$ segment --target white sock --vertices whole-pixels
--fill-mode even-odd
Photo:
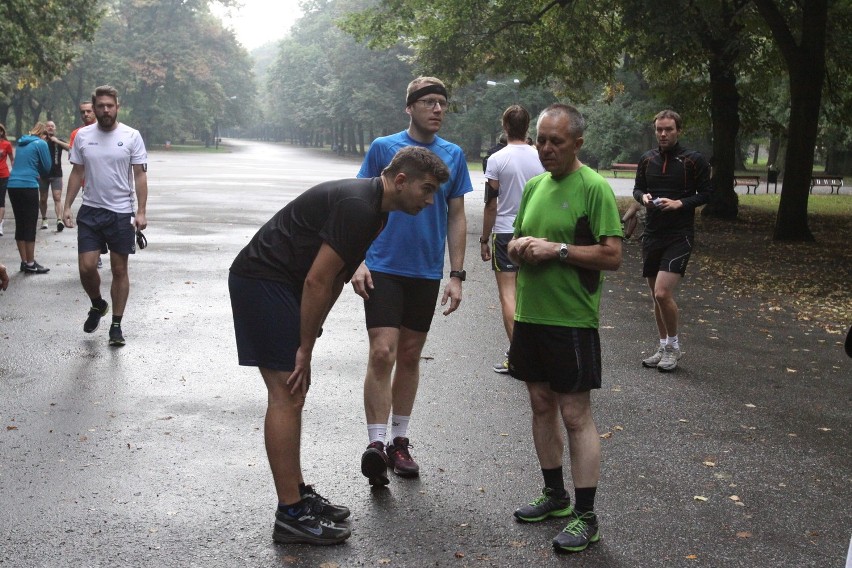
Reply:
[[[668,342],[667,343],[667,339],[660,339],[660,347],[664,349],[666,346]]]
[[[667,339],[667,343],[672,346],[672,348],[676,350],[679,349],[679,340],[677,335],[673,336],[669,336]]]
[[[368,424],[367,427],[368,431],[369,443],[372,443],[378,441],[384,444],[386,440],[387,428],[387,424]]]
[[[407,433],[410,419],[410,416],[402,416],[393,414],[391,420],[391,433],[390,440],[393,444],[393,440],[398,437],[407,437]]]

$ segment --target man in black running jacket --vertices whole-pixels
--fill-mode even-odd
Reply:
[[[646,229],[643,236],[643,273],[653,293],[655,316],[660,342],[656,352],[642,362],[644,366],[666,372],[675,370],[681,355],[678,333],[678,307],[674,298],[674,291],[684,275],[694,242],[694,213],[696,208],[708,202],[712,191],[709,163],[699,152],[683,148],[678,142],[682,127],[682,120],[679,114],[671,110],[663,110],[655,116],[654,124],[658,147],[647,152],[642,156],[638,165],[633,194],[635,199],[647,209]]]

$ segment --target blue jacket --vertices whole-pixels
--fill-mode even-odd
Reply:
[[[34,135],[25,135],[18,139],[14,162],[7,185],[8,188],[32,188],[37,189],[39,185],[39,177],[48,175],[52,165],[52,160],[46,141]]]

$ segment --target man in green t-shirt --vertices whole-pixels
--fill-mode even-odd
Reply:
[[[545,173],[533,178],[526,184],[508,250],[511,259],[520,266],[517,278],[515,325],[509,355],[509,373],[527,384],[533,416],[532,433],[545,484],[540,497],[514,511],[517,521],[536,522],[552,517],[567,517],[568,525],[552,541],[556,551],[581,551],[601,538],[593,505],[600,472],[600,439],[592,417],[590,391],[601,387],[601,357],[598,322],[603,270],[618,270],[622,257],[622,235],[619,213],[612,189],[600,175],[580,162],[576,156],[583,144],[584,119],[575,107],[554,103],[538,116],[536,145]],[[560,418],[567,431],[575,499],[573,508],[564,483],[562,467],[564,444]]]

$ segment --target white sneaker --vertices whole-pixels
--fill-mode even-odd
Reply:
[[[41,229],[48,229],[48,223],[46,218],[44,218],[41,227]]]
[[[667,372],[674,371],[678,365],[678,361],[682,356],[681,350],[679,348],[675,349],[670,345],[666,345],[662,358],[657,365],[658,372]]]
[[[645,367],[652,368],[657,367],[662,359],[665,352],[665,348],[663,346],[659,346],[658,350],[654,354],[647,358],[642,360],[642,365]]]
[[[3,227],[4,221],[0,221],[0,236],[3,236],[4,232],[3,231]]]

